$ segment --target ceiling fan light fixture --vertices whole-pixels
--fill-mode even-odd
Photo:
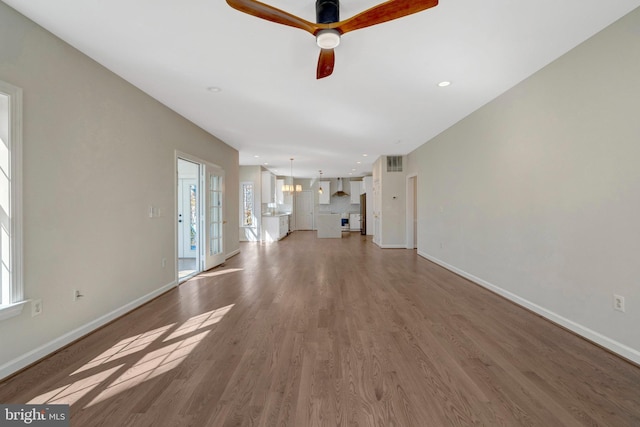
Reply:
[[[318,46],[322,49],[332,49],[336,47],[340,44],[340,33],[336,30],[330,29],[320,30],[316,36],[316,41]]]
[[[321,49],[316,70],[316,78],[320,79],[330,76],[333,72],[335,61],[334,48],[339,45],[341,35],[353,31],[401,18],[437,6],[439,0],[387,0],[363,11],[344,20],[340,20],[340,5],[339,0],[316,0],[316,22],[311,22],[270,5],[257,0],[226,0],[231,7],[241,12],[278,24],[296,28],[316,36],[317,44]]]

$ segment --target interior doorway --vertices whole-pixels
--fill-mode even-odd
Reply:
[[[306,190],[295,194],[295,230],[314,230],[314,207],[313,192]]]
[[[200,202],[200,164],[180,158],[178,158],[177,163],[178,178],[177,187],[177,212],[178,258],[177,262],[178,268],[178,282],[183,281],[201,271],[200,251],[199,247],[201,240],[199,234],[201,221],[200,216],[201,209]]]

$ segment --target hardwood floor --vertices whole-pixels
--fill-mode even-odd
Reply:
[[[367,238],[353,232],[343,239],[316,239],[314,232],[296,232],[276,244],[241,243],[241,254],[228,260],[226,265],[196,277],[177,288],[5,382],[0,385],[0,403],[71,403],[71,426],[421,426],[640,426],[640,369],[407,250],[381,250]]]

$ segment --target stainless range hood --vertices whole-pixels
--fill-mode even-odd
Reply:
[[[343,191],[343,187],[342,178],[338,178],[337,190],[333,195],[333,196],[344,197],[349,196],[349,194]]]

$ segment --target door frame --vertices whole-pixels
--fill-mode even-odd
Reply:
[[[406,177],[406,245],[406,249],[410,249],[412,250],[417,248],[417,240],[416,235],[417,221],[417,196],[416,192],[418,179],[417,174],[413,174]]]

